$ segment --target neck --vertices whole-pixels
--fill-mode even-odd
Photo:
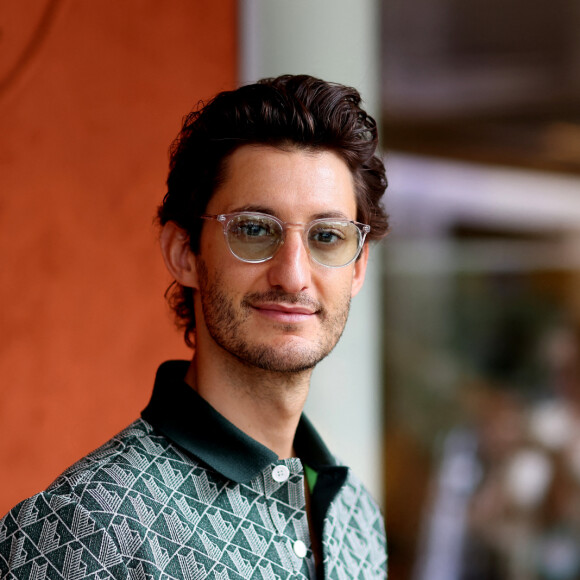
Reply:
[[[249,366],[231,357],[217,364],[214,356],[205,360],[204,353],[198,351],[191,362],[185,380],[194,389],[223,416],[251,437],[276,453],[281,458],[294,456],[293,443],[296,430],[308,393],[311,370],[295,373],[283,373],[273,372]]]

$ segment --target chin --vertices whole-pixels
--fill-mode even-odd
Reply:
[[[250,366],[272,372],[285,373],[299,373],[310,371],[323,359],[328,355],[331,349],[315,347],[308,341],[300,340],[285,341],[277,347],[273,347],[271,343],[267,344],[248,346],[243,352],[233,353],[241,360]]]

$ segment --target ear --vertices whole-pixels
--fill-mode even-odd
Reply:
[[[185,230],[178,226],[175,222],[169,221],[163,227],[160,238],[161,251],[167,268],[176,281],[183,286],[198,289],[197,263],[195,254],[192,251],[189,244],[189,236]]]
[[[358,258],[354,263],[354,269],[353,276],[351,293],[351,297],[353,297],[359,292],[363,285],[365,277],[367,265],[369,254],[369,244],[365,243]]]

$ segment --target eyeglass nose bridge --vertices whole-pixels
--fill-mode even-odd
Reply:
[[[280,241],[277,246],[270,259],[275,257],[286,241],[289,230],[296,230],[300,235],[302,245],[307,255],[312,259],[314,259],[311,252],[308,242],[307,234],[310,224],[306,224],[297,222],[279,222],[282,232]]]

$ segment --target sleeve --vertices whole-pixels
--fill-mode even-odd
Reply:
[[[103,526],[93,519],[87,510],[70,496],[59,496],[44,492],[25,500],[10,511],[0,522],[0,579],[29,579],[41,578],[60,579],[111,578],[124,580],[129,578],[129,574],[116,543]]]

